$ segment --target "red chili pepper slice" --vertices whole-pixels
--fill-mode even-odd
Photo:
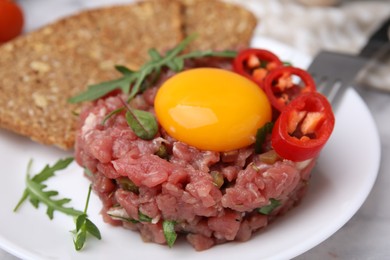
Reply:
[[[267,50],[251,48],[239,52],[233,62],[233,70],[238,73],[252,80],[258,84],[262,87],[265,76],[272,70],[283,65],[278,57],[273,53]]]
[[[281,111],[285,108],[285,106],[295,98],[303,93],[316,91],[315,83],[309,73],[301,69],[295,67],[288,66],[284,67],[280,67],[273,70],[268,74],[264,81],[264,89],[272,105],[276,110]]]
[[[335,121],[334,115],[330,104],[324,96],[317,92],[309,92],[301,95],[289,103],[281,113],[279,117],[276,121],[272,132],[271,141],[274,150],[282,157],[294,161],[301,161],[316,157],[324,146],[330,137],[334,127]]]

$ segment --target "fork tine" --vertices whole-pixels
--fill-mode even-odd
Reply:
[[[319,75],[313,72],[311,72],[313,80],[314,80],[316,84],[316,88],[318,92],[322,93],[324,95],[329,99],[329,94],[331,91],[331,87],[329,87],[329,85],[333,85],[333,83],[329,77],[325,75]],[[310,71],[309,72],[310,74]]]
[[[334,109],[336,109],[339,105],[344,97],[344,93],[348,90],[349,86],[342,83],[343,82],[338,82],[338,84],[334,87],[332,92],[329,95],[329,99]]]
[[[322,51],[317,55],[308,69],[308,71],[312,76],[316,84],[317,90],[328,98],[334,108],[338,105],[345,91],[357,73],[361,68],[365,62],[365,60],[351,55]]]
[[[328,81],[326,77],[322,76],[324,77],[319,78],[321,77],[314,78],[316,85],[317,91],[321,92],[322,93],[323,93],[325,88],[326,88],[327,84]]]
[[[336,108],[339,104],[345,92],[348,88],[348,84],[347,84],[339,79],[330,79],[322,78],[324,79],[318,83],[317,87],[317,91],[318,91],[322,94],[327,97],[327,98],[334,108]]]
[[[336,99],[336,97],[342,95],[342,89],[346,88],[346,86],[344,86],[340,80],[334,80],[333,82],[329,82],[329,85],[328,85],[320,92],[328,98],[328,100],[333,104],[331,105],[335,105]]]

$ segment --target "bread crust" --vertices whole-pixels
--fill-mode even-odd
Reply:
[[[184,32],[186,35],[197,34],[198,38],[189,46],[189,50],[202,50],[211,49],[216,50],[237,49],[241,49],[249,46],[254,31],[257,24],[257,19],[253,13],[243,7],[230,3],[220,1],[200,0],[180,0],[185,5],[184,12]]]
[[[185,36],[195,33],[199,36],[190,46],[189,50],[202,49],[238,49],[248,45],[257,21],[250,12],[240,7],[215,0],[152,0],[128,5],[107,7],[84,11],[62,19],[0,46],[0,127],[10,130],[45,145],[54,145],[66,150],[73,148],[78,117],[82,104],[70,104],[66,100],[86,89],[88,85],[116,78],[120,75],[114,68],[115,65],[123,65],[133,69],[139,68],[148,58],[147,51],[152,47],[163,52],[177,45]]]
[[[181,11],[181,7],[179,3],[167,0],[156,0],[128,5],[108,7],[84,11],[72,16],[60,20],[5,44],[0,47],[0,127],[5,128],[29,137],[33,140],[43,144],[54,145],[64,149],[72,149],[74,142],[77,117],[81,104],[67,104],[67,99],[86,89],[88,85],[106,80],[113,79],[120,75],[114,70],[114,65],[124,65],[131,68],[137,68],[147,60],[147,52],[149,48],[155,47],[160,51],[164,51],[173,47],[183,39]]]

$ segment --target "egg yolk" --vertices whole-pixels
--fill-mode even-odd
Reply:
[[[254,143],[257,130],[267,122],[271,121],[271,106],[265,93],[253,82],[233,72],[214,68],[197,68],[181,72],[170,78],[161,86],[156,95],[155,102],[155,111],[158,121],[168,134],[178,140],[202,150],[227,151],[238,149]]]

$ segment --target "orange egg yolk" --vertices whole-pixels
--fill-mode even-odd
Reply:
[[[170,78],[164,83],[158,91],[155,100],[155,111],[158,121],[168,134],[178,140],[202,150],[223,151],[228,151],[242,148],[254,143],[257,130],[267,122],[271,121],[271,106],[265,93],[253,82],[233,72],[214,68],[197,68],[181,72]]]

